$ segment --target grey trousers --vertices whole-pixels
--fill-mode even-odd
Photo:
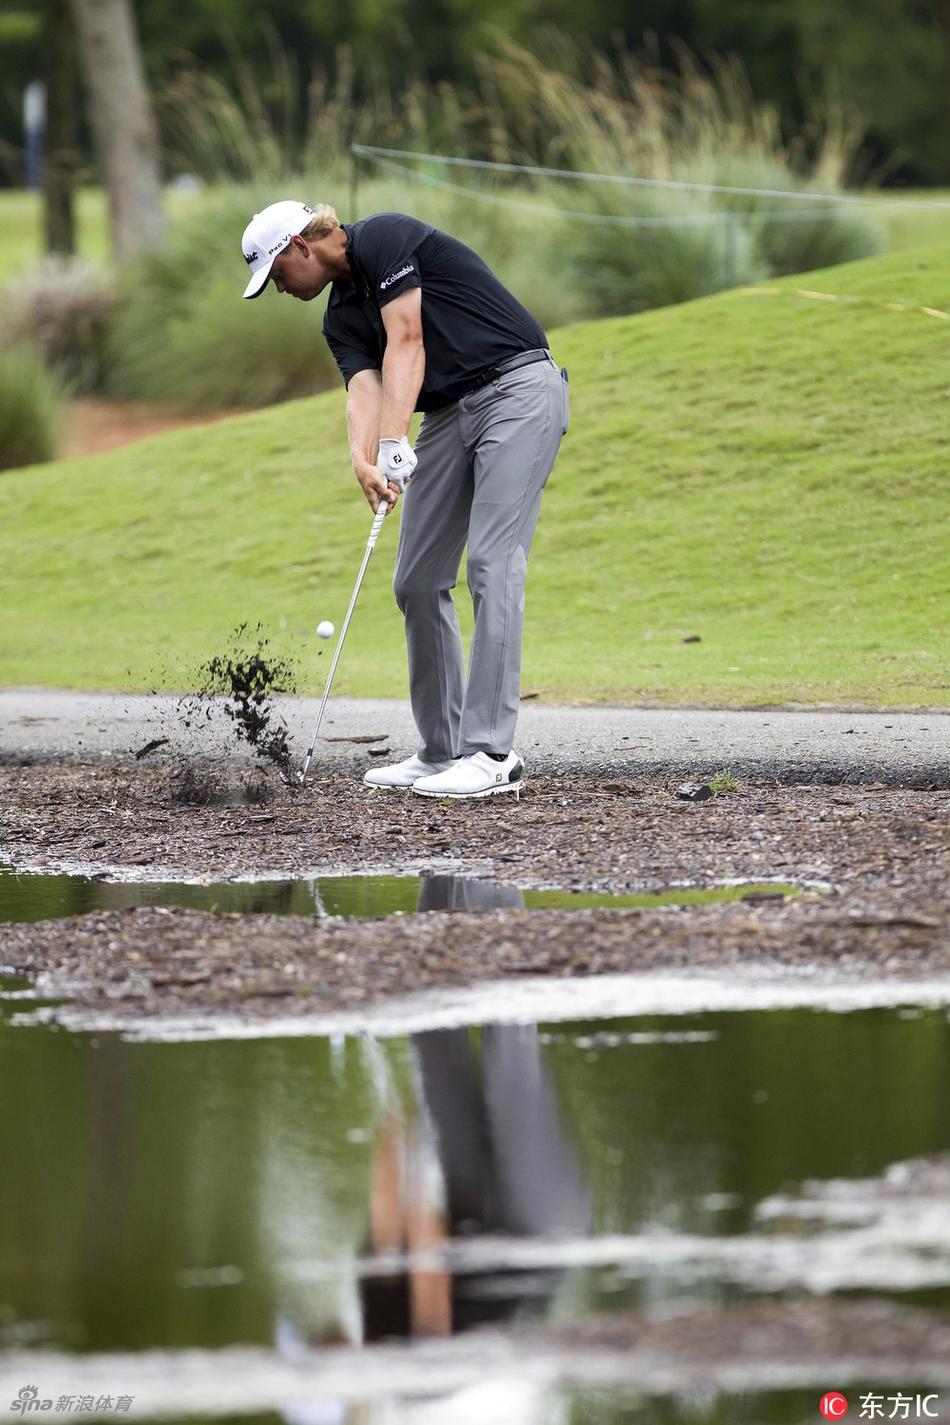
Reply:
[[[447,408],[425,415],[415,449],[419,462],[405,495],[393,588],[405,621],[412,712],[421,740],[417,755],[430,762],[483,751],[506,754],[512,749],[519,707],[521,650],[527,558],[538,517],[542,493],[568,422],[567,386],[553,362],[541,360],[507,374]],[[467,575],[474,608],[474,632],[466,681],[460,632],[452,596],[465,541],[468,545]]]
[[[535,1025],[487,1025],[481,1030],[481,1054],[476,1055],[467,1029],[434,1030],[409,1036],[420,1068],[425,1100],[436,1130],[438,1155],[443,1170],[451,1232],[457,1232],[462,1223],[476,1224],[482,1232],[522,1235],[584,1235],[590,1230],[591,1200],[577,1152],[562,1120],[559,1102]]]

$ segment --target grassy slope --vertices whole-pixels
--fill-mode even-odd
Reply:
[[[524,683],[558,697],[742,704],[785,700],[944,705],[948,704],[947,375],[950,322],[884,304],[901,301],[950,311],[950,267],[944,244],[636,317],[580,325],[558,333],[555,352],[571,367],[574,421],[548,492],[530,571]],[[320,617],[341,620],[370,521],[348,474],[340,394],[332,393],[203,429],[182,431],[116,453],[13,473],[0,479],[0,682],[132,687],[188,685],[195,664],[220,648],[228,630],[244,620],[263,624],[277,647],[301,656],[304,684],[318,689],[325,666],[311,632]],[[337,677],[339,692],[400,695],[406,690],[401,627],[388,587],[396,531],[385,528]],[[795,295],[801,287],[849,299],[830,303]]]

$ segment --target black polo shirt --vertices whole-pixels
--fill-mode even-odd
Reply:
[[[360,370],[381,368],[387,338],[380,311],[389,302],[415,286],[422,288],[422,325],[426,358],[425,377],[416,406],[419,411],[433,411],[462,397],[479,374],[510,357],[547,345],[544,331],[473,250],[446,233],[401,213],[381,213],[342,227],[348,238],[347,254],[354,280],[333,282],[324,320],[323,331],[346,384]]]

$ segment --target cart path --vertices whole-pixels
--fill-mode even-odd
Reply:
[[[835,710],[710,710],[548,705],[526,701],[521,710],[517,745],[530,771],[634,774],[639,770],[707,776],[721,768],[789,781],[855,782],[950,788],[950,711],[902,712],[854,712]],[[236,738],[233,726],[223,715],[188,729],[177,711],[176,696],[88,693],[38,688],[0,689],[0,757],[7,761],[72,756],[126,758],[150,742],[166,737],[170,740],[153,755],[222,756],[250,760],[250,753]],[[394,759],[415,751],[416,739],[408,701],[332,699],[324,721],[317,757],[338,764],[374,765],[368,750],[390,748]],[[281,698],[274,705],[289,727],[296,756],[303,758],[320,702],[310,698]]]

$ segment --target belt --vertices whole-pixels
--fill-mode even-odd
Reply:
[[[467,388],[464,394],[467,395],[482,388],[502,376],[525,366],[544,360],[553,361],[550,351],[545,348],[526,351],[499,363],[492,367],[480,373]]]

